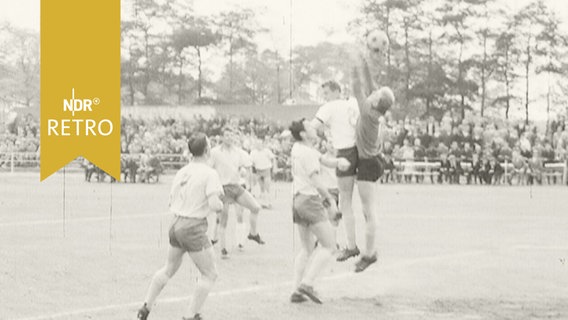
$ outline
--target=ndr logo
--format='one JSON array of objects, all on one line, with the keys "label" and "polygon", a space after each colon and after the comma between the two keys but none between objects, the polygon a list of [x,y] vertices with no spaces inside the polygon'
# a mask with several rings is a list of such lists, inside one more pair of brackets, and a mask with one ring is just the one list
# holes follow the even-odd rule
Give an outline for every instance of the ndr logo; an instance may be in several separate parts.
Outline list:
[{"label": "ndr logo", "polygon": [[100,98],[88,99],[75,99],[75,91],[72,87],[72,95],[71,99],[64,99],[63,106],[64,111],[68,111],[72,112],[73,117],[75,112],[89,111],[92,112],[91,106],[100,104]]}]

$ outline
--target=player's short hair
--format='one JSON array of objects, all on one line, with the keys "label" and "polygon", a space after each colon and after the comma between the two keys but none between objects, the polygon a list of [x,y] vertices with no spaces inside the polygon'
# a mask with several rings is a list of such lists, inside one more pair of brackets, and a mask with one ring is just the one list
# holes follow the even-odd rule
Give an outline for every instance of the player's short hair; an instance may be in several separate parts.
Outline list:
[{"label": "player's short hair", "polygon": [[393,91],[388,87],[381,87],[379,90],[379,99],[378,106],[379,104],[379,109],[385,110],[385,112],[390,108],[391,108],[395,101],[395,99]]},{"label": "player's short hair", "polygon": [[208,144],[207,136],[203,133],[198,132],[191,135],[188,140],[188,147],[191,154],[195,157],[203,156],[206,150],[207,150]]},{"label": "player's short hair", "polygon": [[341,93],[341,88],[339,84],[335,81],[331,80],[325,82],[321,85],[322,89],[324,88],[328,88],[332,91],[338,92]]},{"label": "player's short hair", "polygon": [[305,127],[304,124],[305,118],[303,118],[297,121],[293,121],[289,127],[290,132],[293,137],[296,141],[301,141],[303,140],[300,134],[301,132],[305,131]]}]

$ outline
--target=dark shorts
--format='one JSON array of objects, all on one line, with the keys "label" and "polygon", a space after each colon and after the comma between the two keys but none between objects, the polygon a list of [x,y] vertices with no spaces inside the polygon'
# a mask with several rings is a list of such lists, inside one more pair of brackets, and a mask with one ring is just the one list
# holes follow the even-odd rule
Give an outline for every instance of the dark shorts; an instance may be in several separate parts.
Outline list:
[{"label": "dark shorts", "polygon": [[359,157],[357,147],[354,147],[346,149],[341,149],[337,151],[337,157],[347,159],[350,163],[350,167],[345,171],[340,171],[336,168],[336,177],[347,177],[356,175],[357,181],[367,181],[374,182],[378,180],[382,175],[386,166],[386,161],[380,155],[370,158],[363,158]]},{"label": "dark shorts", "polygon": [[224,194],[221,198],[224,204],[225,203],[233,203],[237,202],[237,200],[245,191],[245,187],[244,189],[241,185],[235,184],[226,184],[228,185],[223,185]]},{"label": "dark shorts", "polygon": [[356,175],[359,157],[358,159],[358,151],[355,146],[350,148],[342,149],[337,150],[337,158],[345,158],[350,162],[350,166],[347,170],[343,171],[336,169],[336,177],[347,177]]},{"label": "dark shorts", "polygon": [[384,171],[386,164],[380,155],[370,158],[360,158],[357,169],[357,181],[363,181],[376,182],[382,175]]},{"label": "dark shorts", "polygon": [[207,219],[203,218],[191,218],[179,216],[175,216],[169,231],[169,241],[171,246],[183,249],[189,252],[198,252],[207,249],[212,246],[211,242],[206,234],[208,227]]},{"label": "dark shorts", "polygon": [[295,194],[293,201],[293,223],[305,226],[309,226],[321,222],[328,220],[328,216],[323,204],[323,199],[318,195],[311,195]]}]

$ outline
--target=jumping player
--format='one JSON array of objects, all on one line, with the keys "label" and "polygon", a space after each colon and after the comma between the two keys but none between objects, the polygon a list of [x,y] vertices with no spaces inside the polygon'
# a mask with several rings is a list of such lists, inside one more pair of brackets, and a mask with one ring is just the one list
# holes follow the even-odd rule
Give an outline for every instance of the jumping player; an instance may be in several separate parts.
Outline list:
[{"label": "jumping player", "polygon": [[366,222],[365,236],[366,240],[366,246],[361,258],[356,264],[355,272],[361,272],[377,261],[377,255],[375,247],[377,199],[377,181],[384,171],[385,163],[380,153],[381,146],[379,133],[380,119],[394,104],[394,94],[390,88],[385,87],[375,90],[369,65],[365,59],[361,57],[359,64],[352,69],[352,88],[359,107],[360,115],[356,127],[356,142],[358,159],[357,164],[357,183],[362,205],[362,209]]},{"label": "jumping player", "polygon": [[223,192],[222,186],[217,172],[207,165],[210,147],[207,137],[201,133],[191,136],[187,144],[193,157],[190,163],[181,169],[174,178],[170,196],[170,210],[175,216],[169,232],[169,243],[168,256],[165,266],[156,272],[152,280],[142,307],[138,311],[137,319],[146,320],[158,296],[169,280],[177,271],[181,265],[183,256],[187,252],[201,274],[192,300],[183,319],[188,320],[197,320],[202,319],[199,313],[217,277],[217,273],[211,242],[206,234],[208,226],[206,217],[216,211],[222,210],[223,204],[220,199]]},{"label": "jumping player", "polygon": [[341,88],[337,82],[333,81],[329,81],[322,84],[322,91],[324,99],[326,103],[320,107],[311,123],[312,126],[317,129],[322,129],[324,126],[328,128],[333,147],[336,151],[337,157],[345,158],[352,164],[346,171],[336,170],[337,180],[339,192],[339,210],[342,214],[346,232],[347,240],[347,248],[343,250],[337,258],[338,261],[345,261],[351,257],[359,255],[359,250],[357,249],[355,235],[355,221],[352,209],[352,201],[358,157],[356,143],[356,132],[355,128],[359,114],[359,110],[356,101],[341,99]]},{"label": "jumping player", "polygon": [[[334,82],[323,83],[322,87],[326,98],[334,98],[333,104],[327,103],[320,107],[312,123],[314,127],[318,128],[325,124],[329,127],[338,157],[344,157],[352,164],[347,171],[337,170],[339,192],[340,210],[343,216],[347,238],[347,246],[337,258],[338,261],[344,261],[352,257],[358,256],[360,252],[356,244],[355,220],[352,209],[352,196],[355,178],[357,178],[359,193],[366,222],[365,234],[366,244],[362,257],[356,264],[355,272],[361,272],[377,261],[377,255],[375,247],[376,221],[375,217],[376,207],[376,182],[382,173],[379,138],[379,117],[389,110],[394,103],[394,96],[391,89],[384,87],[375,91],[369,67],[365,59],[361,57],[352,71],[352,81],[353,93],[357,101],[357,111],[353,112],[348,105],[338,106],[337,102],[341,91],[339,86]],[[353,147],[343,148],[351,143]],[[338,144],[337,139],[345,143]],[[355,115],[355,121],[350,117]]]}]

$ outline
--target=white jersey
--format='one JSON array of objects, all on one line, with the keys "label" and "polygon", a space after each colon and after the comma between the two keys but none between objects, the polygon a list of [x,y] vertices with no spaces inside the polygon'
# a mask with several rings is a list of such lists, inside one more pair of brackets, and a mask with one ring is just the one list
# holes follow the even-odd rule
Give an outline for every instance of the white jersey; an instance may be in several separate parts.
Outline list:
[{"label": "white jersey", "polygon": [[330,133],[334,149],[342,149],[354,147],[356,142],[356,132],[355,128],[359,117],[359,108],[355,99],[348,100],[338,100],[330,101],[321,106],[317,112],[315,117],[329,128]]},{"label": "white jersey", "polygon": [[218,172],[222,185],[233,184],[240,184],[240,167],[250,167],[252,163],[249,155],[242,149],[234,146],[227,148],[222,145],[212,148],[210,155],[210,161],[211,167],[215,169]]},{"label": "white jersey", "polygon": [[292,171],[293,181],[293,190],[294,194],[313,195],[319,194],[316,187],[312,183],[310,177],[314,174],[319,174],[321,170],[320,160],[321,156],[320,152],[303,144],[296,142],[293,146],[291,152]]},{"label": "white jersey", "polygon": [[273,165],[273,161],[275,158],[275,156],[270,149],[266,148],[264,148],[260,150],[254,149],[251,151],[250,155],[254,168],[258,170],[264,170],[271,169]]},{"label": "white jersey", "polygon": [[223,194],[223,189],[217,172],[206,164],[202,163],[190,163],[180,169],[174,178],[170,194],[170,211],[176,215],[194,218],[204,218],[214,212],[209,208],[208,201],[208,197],[216,193]]},{"label": "white jersey", "polygon": [[337,189],[338,187],[337,177],[335,168],[331,168],[324,165],[321,165],[320,174],[321,180],[324,186],[328,189]]}]

